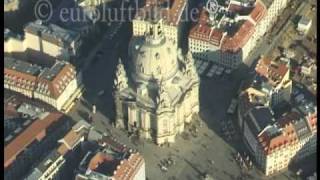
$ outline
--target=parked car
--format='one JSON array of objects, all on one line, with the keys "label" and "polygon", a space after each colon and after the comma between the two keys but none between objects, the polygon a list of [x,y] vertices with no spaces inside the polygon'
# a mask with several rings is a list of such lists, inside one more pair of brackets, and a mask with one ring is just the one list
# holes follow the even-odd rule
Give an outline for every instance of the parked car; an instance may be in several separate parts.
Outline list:
[{"label": "parked car", "polygon": [[227,74],[231,74],[231,69],[226,69],[225,72]]},{"label": "parked car", "polygon": [[99,91],[97,95],[100,96],[102,96],[104,94],[104,90],[100,90],[102,91]]}]

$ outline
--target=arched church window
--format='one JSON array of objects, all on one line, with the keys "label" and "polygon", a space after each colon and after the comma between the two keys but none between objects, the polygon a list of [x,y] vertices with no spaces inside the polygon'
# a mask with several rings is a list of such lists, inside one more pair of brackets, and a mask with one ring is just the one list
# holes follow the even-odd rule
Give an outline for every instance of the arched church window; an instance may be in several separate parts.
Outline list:
[{"label": "arched church window", "polygon": [[158,24],[158,35],[160,35],[162,33],[161,28],[160,24],[159,26]]},{"label": "arched church window", "polygon": [[154,28],[150,27],[150,35],[153,35],[153,29]]},{"label": "arched church window", "polygon": [[160,54],[157,52],[155,55],[156,59],[159,60],[160,58]]}]

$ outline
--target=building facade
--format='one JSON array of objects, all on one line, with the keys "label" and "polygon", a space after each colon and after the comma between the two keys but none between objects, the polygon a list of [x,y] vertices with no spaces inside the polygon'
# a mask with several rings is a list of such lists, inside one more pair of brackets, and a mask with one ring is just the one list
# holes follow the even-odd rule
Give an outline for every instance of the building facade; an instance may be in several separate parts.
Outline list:
[{"label": "building facade", "polygon": [[138,10],[135,17],[132,22],[133,26],[133,36],[143,36],[148,31],[147,27],[151,25],[150,18],[155,18],[157,15],[157,18],[161,17],[163,20],[162,28],[163,32],[167,39],[173,40],[175,42],[175,46],[180,47],[182,37],[182,33],[185,28],[185,24],[182,22],[183,14],[186,10],[187,0],[179,0],[165,1],[163,0],[159,1],[151,0],[147,0],[144,6]]},{"label": "building facade", "polygon": [[[84,158],[81,162],[78,173],[75,178],[77,180],[102,179],[109,180],[146,180],[145,171],[145,162],[142,156],[138,153],[131,153],[126,157],[116,157],[118,152],[106,149],[93,153],[89,152]],[[102,170],[102,166],[108,167]]]},{"label": "building facade", "polygon": [[65,158],[56,151],[56,149],[52,151],[39,163],[39,164],[26,179],[27,180],[32,180],[36,179],[40,180],[59,179],[60,172],[61,172],[65,165],[66,160],[65,159]]},{"label": "building facade", "polygon": [[22,132],[5,146],[4,159],[4,167],[5,173],[4,175],[5,179],[18,179],[25,176],[28,171],[35,163],[41,156],[45,155],[44,153],[49,151],[54,147],[56,142],[60,137],[60,136],[66,132],[69,127],[69,124],[63,116],[63,114],[56,112],[50,113],[46,112],[46,113],[40,115],[40,117],[31,124]]},{"label": "building facade", "polygon": [[23,0],[5,0],[4,3],[4,12],[10,13],[11,12],[18,11],[25,7],[28,3],[27,2],[29,1]]},{"label": "building facade", "polygon": [[26,96],[31,98],[35,98],[45,102],[53,106],[58,110],[65,110],[69,109],[73,100],[81,95],[81,77],[75,73],[75,68],[70,64],[65,62],[57,61],[50,68],[41,66],[24,61],[18,60],[13,58],[5,57],[4,64],[5,64],[4,75],[4,88],[20,93]]},{"label": "building facade", "polygon": [[286,169],[290,163],[298,161],[309,155],[316,153],[316,139],[316,135],[317,131],[316,124],[317,120],[315,112],[305,117],[301,117],[297,116],[296,112],[292,112],[279,119],[280,129],[276,130],[280,132],[276,135],[272,134],[268,129],[261,133],[259,137],[259,143],[257,155],[260,158],[257,158],[257,162],[261,167],[263,171],[267,176],[281,172]]},{"label": "building facade", "polygon": [[32,172],[28,175],[27,180],[32,180],[36,179],[40,180],[59,179],[63,179],[63,175],[65,174],[67,169],[66,164],[70,167],[70,156],[72,153],[77,154],[75,153],[79,148],[80,144],[87,138],[88,133],[91,126],[83,120],[81,120],[74,125],[69,132],[66,133],[64,137],[58,140],[59,146],[58,148],[52,150],[36,167]]},{"label": "building facade", "polygon": [[184,124],[192,121],[193,116],[199,112],[199,78],[196,72],[191,55],[184,57],[175,45],[175,41],[166,38],[163,28],[163,19],[155,19],[150,23],[146,24],[146,36],[133,38],[130,43],[129,56],[130,60],[128,65],[127,72],[121,62],[119,63],[116,76],[114,88],[115,88],[116,124],[119,127],[124,128],[131,132],[135,132],[147,139],[151,139],[159,145],[167,142],[171,143],[175,141],[175,136],[184,131]]},{"label": "building facade", "polygon": [[65,29],[54,24],[43,24],[39,21],[35,21],[37,22],[32,22],[26,25],[24,29],[24,37],[19,39],[12,37],[8,37],[8,39],[4,41],[4,51],[9,53],[14,52],[23,52],[28,49],[35,50],[39,52],[44,53],[53,57],[57,57],[61,59],[68,60],[73,57],[77,57],[79,54],[79,49],[82,43],[79,32],[77,32]]},{"label": "building facade", "polygon": [[[241,95],[242,96],[241,100],[243,103],[239,105],[239,112],[238,117],[241,122],[239,122],[243,140],[249,152],[255,159],[255,161],[258,166],[264,173],[267,176],[276,174],[286,169],[290,163],[297,161],[316,152],[316,134],[317,130],[315,125],[317,121],[316,115],[317,113],[316,109],[311,108],[307,114],[295,109],[292,111],[282,115],[280,118],[275,119],[273,112],[268,105],[262,105],[263,100],[259,101],[250,101],[251,98],[256,99],[246,93]],[[261,96],[256,96],[257,98],[261,98]]]},{"label": "building facade", "polygon": [[[290,163],[297,161],[316,152],[316,135],[317,130],[316,126],[317,118],[316,119],[317,110],[313,103],[308,101],[294,102],[291,96],[292,83],[289,77],[289,69],[286,64],[282,64],[278,62],[268,60],[267,58],[261,58],[257,64],[256,69],[256,76],[250,84],[239,95],[238,114],[238,123],[242,134],[242,138],[250,154],[255,158],[255,162],[264,173],[267,176],[276,174],[286,169]],[[278,105],[283,106],[282,102],[288,102],[284,105],[291,109],[285,112],[281,112]]]},{"label": "building facade", "polygon": [[271,61],[270,59],[263,57],[258,61],[255,70],[257,74],[255,87],[265,93],[270,100],[268,101],[270,106],[274,107],[281,103],[285,101],[288,102],[290,101],[292,90],[292,81],[290,78],[290,68],[287,64],[280,62]]},{"label": "building facade", "polygon": [[308,33],[309,29],[310,29],[312,24],[312,20],[308,19],[307,17],[303,16],[298,23],[297,28],[298,31],[303,33],[306,34]]},{"label": "building facade", "polygon": [[263,1],[259,0],[253,1],[246,1],[232,0],[226,5],[220,5],[219,10],[215,12],[210,12],[204,8],[200,9],[199,19],[197,23],[193,25],[189,35],[189,49],[192,53],[193,57],[197,60],[213,61],[226,67],[234,69],[238,67],[240,64],[245,62],[248,56],[255,46],[258,41],[268,30],[277,18],[277,17],[286,6],[288,1],[274,0],[275,1],[269,0]]}]

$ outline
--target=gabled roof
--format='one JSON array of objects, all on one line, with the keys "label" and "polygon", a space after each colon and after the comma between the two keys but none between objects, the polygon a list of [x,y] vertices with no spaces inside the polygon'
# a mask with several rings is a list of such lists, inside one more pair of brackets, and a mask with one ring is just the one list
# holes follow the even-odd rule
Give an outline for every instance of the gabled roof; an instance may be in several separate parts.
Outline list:
[{"label": "gabled roof", "polygon": [[[198,22],[192,28],[189,35],[189,38],[202,41],[206,41],[211,43],[221,48],[222,51],[226,51],[235,52],[239,51],[248,41],[255,31],[255,25],[262,20],[262,18],[266,16],[267,10],[263,3],[261,1],[257,0],[253,7],[246,7],[239,4],[236,4],[232,1],[228,4],[227,11],[228,14],[234,14],[233,21],[229,21],[234,23],[231,27],[223,25],[222,24],[229,22],[228,18],[223,18],[219,20],[220,27],[211,27],[209,24],[209,19],[208,12],[204,8],[200,9],[200,13]],[[236,20],[236,14],[238,14],[241,16],[249,16],[249,19],[245,18],[242,20]]]},{"label": "gabled roof", "polygon": [[255,6],[255,7],[250,14],[250,17],[257,23],[261,21],[263,17],[265,17],[267,13],[267,9],[263,3],[261,1],[257,0]]},{"label": "gabled roof", "polygon": [[36,140],[40,142],[45,135],[46,137],[46,132],[49,127],[55,123],[61,120],[63,116],[63,114],[58,112],[53,112],[49,114],[45,117],[46,118],[36,120],[19,135],[5,147],[4,152],[4,167],[7,168],[23,150],[29,145]]},{"label": "gabled roof", "polygon": [[118,166],[116,171],[114,172],[114,176],[115,180],[128,180],[132,179],[134,175],[136,175],[138,171],[144,163],[144,160],[142,156],[138,153],[133,153],[135,154],[131,154],[129,158],[125,160],[123,160],[119,166]]},{"label": "gabled roof", "polygon": [[264,57],[262,57],[258,62],[256,66],[255,70],[259,76],[261,76],[267,79],[268,83],[271,83],[271,85],[276,85],[281,82],[287,73],[289,73],[290,70],[289,69],[286,65],[281,63],[277,63],[272,61],[268,58]]},{"label": "gabled roof", "polygon": [[76,75],[75,68],[71,64],[58,61],[56,61],[54,65],[49,68],[41,67],[42,66],[32,64],[25,61],[5,57],[5,63],[4,61],[5,66],[4,73],[5,83],[9,83],[15,86],[20,87],[24,87],[29,89],[32,91],[36,91],[56,99],[61,95],[69,83],[74,79]]},{"label": "gabled roof", "polygon": [[264,153],[268,155],[276,151],[285,146],[293,144],[298,142],[297,134],[296,133],[292,123],[288,123],[281,131],[279,128],[279,133],[275,134],[269,134],[271,133],[267,130],[262,133],[258,138],[258,140],[263,149]]},{"label": "gabled roof", "polygon": [[57,151],[61,154],[63,155],[67,153],[70,149],[71,150],[80,142],[81,138],[82,138],[86,137],[88,132],[91,127],[90,124],[89,124],[83,120],[82,120],[78,122],[72,127],[72,129],[58,142],[62,143],[59,147]]},{"label": "gabled roof", "polygon": [[209,18],[208,12],[201,8],[200,9],[199,8],[200,12],[198,23],[194,25],[193,26],[190,31],[189,36],[189,38],[197,40],[205,41],[216,46],[220,46],[220,42],[223,36],[223,34],[220,30],[211,28],[208,24]]},{"label": "gabled roof", "polygon": [[[274,134],[270,133],[270,131],[266,130],[263,132],[258,136],[258,140],[263,149],[266,154],[270,154],[280,149],[285,146],[294,144],[298,142],[300,140],[311,135],[310,128],[310,127],[308,123],[308,117],[304,117],[300,114],[294,111],[287,113],[281,117],[277,120],[277,128],[279,132],[280,133]],[[313,123],[316,122],[313,118]]]}]

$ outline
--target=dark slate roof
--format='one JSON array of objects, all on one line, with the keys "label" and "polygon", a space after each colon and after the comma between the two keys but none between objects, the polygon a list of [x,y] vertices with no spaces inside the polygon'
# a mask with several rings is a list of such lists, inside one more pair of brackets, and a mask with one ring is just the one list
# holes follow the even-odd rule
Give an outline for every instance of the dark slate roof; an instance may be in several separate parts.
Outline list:
[{"label": "dark slate roof", "polygon": [[297,135],[299,139],[300,140],[305,138],[311,135],[311,130],[310,130],[306,121],[304,118],[302,118],[299,120],[294,122],[293,124],[296,131]]},{"label": "dark slate roof", "polygon": [[253,118],[249,118],[247,122],[248,124],[248,125],[253,133],[253,134],[257,136],[261,131],[269,125],[272,125],[275,121],[274,119],[272,110],[268,107],[262,106],[257,106],[253,108],[252,108],[250,112]]},{"label": "dark slate roof", "polygon": [[55,150],[54,150],[50,152],[38,165],[26,179],[27,180],[35,180],[39,179],[52,163],[56,161],[60,156],[60,154]]}]

